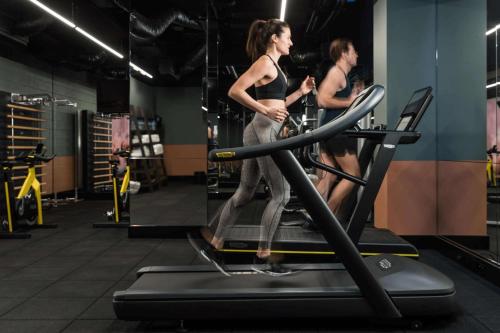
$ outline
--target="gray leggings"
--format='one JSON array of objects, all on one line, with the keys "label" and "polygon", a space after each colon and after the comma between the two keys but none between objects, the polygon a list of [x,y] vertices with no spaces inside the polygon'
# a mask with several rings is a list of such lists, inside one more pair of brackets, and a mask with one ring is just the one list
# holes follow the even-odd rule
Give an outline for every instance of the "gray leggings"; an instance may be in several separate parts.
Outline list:
[{"label": "gray leggings", "polygon": [[[242,165],[240,185],[234,194],[218,211],[209,224],[212,228],[218,222],[217,228],[213,236],[223,240],[230,228],[235,222],[246,204],[250,202],[253,197],[260,180],[262,176],[270,189],[271,197],[265,209],[261,220],[259,248],[266,249],[270,249],[272,241],[280,220],[283,209],[288,202],[290,197],[290,186],[270,156],[266,156],[257,158],[244,160]],[[244,145],[253,145],[271,142],[275,141],[281,124],[263,115],[257,113],[244,131],[243,140]]]}]

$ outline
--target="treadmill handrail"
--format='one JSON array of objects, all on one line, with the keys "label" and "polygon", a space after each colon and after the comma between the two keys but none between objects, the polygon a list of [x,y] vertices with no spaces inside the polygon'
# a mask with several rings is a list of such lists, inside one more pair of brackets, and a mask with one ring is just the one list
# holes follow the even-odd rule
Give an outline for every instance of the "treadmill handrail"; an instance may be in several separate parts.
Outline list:
[{"label": "treadmill handrail", "polygon": [[210,161],[223,161],[247,159],[271,154],[271,153],[282,150],[290,150],[312,144],[330,138],[343,131],[354,126],[356,123],[377,106],[384,96],[384,87],[380,85],[373,85],[359,94],[358,99],[363,98],[358,104],[327,124],[316,129],[310,132],[293,137],[278,141],[262,144],[233,148],[216,149],[211,151],[208,156]]}]

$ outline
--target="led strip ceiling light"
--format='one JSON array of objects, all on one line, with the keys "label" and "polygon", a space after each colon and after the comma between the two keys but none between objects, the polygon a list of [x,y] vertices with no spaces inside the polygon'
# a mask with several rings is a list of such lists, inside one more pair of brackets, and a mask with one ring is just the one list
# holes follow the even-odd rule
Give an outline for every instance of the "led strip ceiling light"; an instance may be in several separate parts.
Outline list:
[{"label": "led strip ceiling light", "polygon": [[[492,34],[500,29],[500,23],[493,28],[489,30],[486,32],[486,36]],[[486,89],[492,88],[497,86],[500,85],[500,82],[495,82],[497,83],[493,83],[486,86]]]},{"label": "led strip ceiling light", "polygon": [[[81,34],[93,42],[119,58],[123,60],[124,56],[89,33],[81,28],[77,26],[72,22],[56,12],[51,9],[39,1],[37,0],[28,0],[32,3],[43,10],[59,20],[71,28],[74,29]],[[129,64],[132,69],[147,77],[152,79],[153,76],[138,66],[130,62]]]},{"label": "led strip ceiling light", "polygon": [[142,69],[138,66],[134,64],[131,62],[129,62],[129,64],[132,68],[133,69],[143,75],[147,77],[152,79],[153,77],[152,75]]},{"label": "led strip ceiling light", "polygon": [[500,85],[500,82],[495,82],[497,83],[490,84],[486,86],[487,89],[492,88],[496,86]]},{"label": "led strip ceiling light", "polygon": [[281,5],[280,16],[280,20],[283,21],[285,20],[285,14],[287,2],[287,0],[282,0]]},{"label": "led strip ceiling light", "polygon": [[500,29],[500,24],[497,25],[493,28],[487,31],[486,34],[487,36],[491,34]]}]

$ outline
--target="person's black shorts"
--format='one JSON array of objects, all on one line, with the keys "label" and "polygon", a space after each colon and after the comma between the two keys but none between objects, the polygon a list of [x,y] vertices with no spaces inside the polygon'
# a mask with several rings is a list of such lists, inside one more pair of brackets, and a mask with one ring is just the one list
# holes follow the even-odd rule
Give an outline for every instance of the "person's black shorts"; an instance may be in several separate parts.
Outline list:
[{"label": "person's black shorts", "polygon": [[357,150],[357,138],[350,137],[344,134],[339,134],[325,141],[320,142],[320,149],[328,154],[332,156],[343,156],[347,153],[352,154],[356,154]]}]

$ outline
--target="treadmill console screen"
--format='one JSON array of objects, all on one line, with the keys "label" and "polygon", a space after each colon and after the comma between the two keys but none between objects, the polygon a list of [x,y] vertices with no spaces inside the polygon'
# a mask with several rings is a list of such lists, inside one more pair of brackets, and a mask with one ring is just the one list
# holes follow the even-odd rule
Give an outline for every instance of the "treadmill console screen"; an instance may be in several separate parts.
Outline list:
[{"label": "treadmill console screen", "polygon": [[426,88],[420,89],[414,92],[412,96],[402,112],[399,120],[396,126],[396,130],[404,131],[407,130],[414,130],[420,120],[423,113],[426,109],[429,104],[432,97],[431,93],[433,88],[427,86]]},{"label": "treadmill console screen", "polygon": [[415,114],[418,113],[420,107],[423,103],[428,94],[428,90],[426,89],[420,89],[422,90],[415,91],[413,95],[410,100],[405,107],[402,113],[402,116],[411,114]]}]

